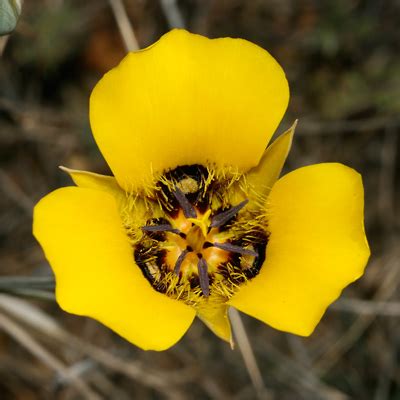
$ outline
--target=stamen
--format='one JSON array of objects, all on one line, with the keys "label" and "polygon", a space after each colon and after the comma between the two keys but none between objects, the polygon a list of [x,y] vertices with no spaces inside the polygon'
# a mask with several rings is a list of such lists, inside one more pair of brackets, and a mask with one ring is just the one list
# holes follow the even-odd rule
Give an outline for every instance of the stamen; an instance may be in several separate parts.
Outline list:
[{"label": "stamen", "polygon": [[231,243],[213,243],[213,246],[226,251],[240,254],[245,255],[250,255],[256,257],[258,256],[258,253],[252,250],[243,248],[239,246],[230,244]]},{"label": "stamen", "polygon": [[196,210],[194,208],[190,203],[183,192],[178,188],[176,187],[175,191],[173,193],[178,202],[181,207],[186,218],[196,218],[197,216]]},{"label": "stamen", "polygon": [[174,272],[178,277],[179,275],[180,269],[183,262],[186,256],[191,250],[187,248],[188,249],[183,250],[179,256],[175,264],[174,271]]},{"label": "stamen", "polygon": [[141,227],[142,230],[148,232],[170,232],[178,234],[180,234],[180,231],[177,229],[168,224],[162,224],[160,225],[150,225]]},{"label": "stamen", "polygon": [[210,295],[209,284],[208,267],[207,263],[203,257],[199,257],[198,266],[198,271],[200,286],[204,296],[207,297]]},{"label": "stamen", "polygon": [[225,211],[218,214],[213,217],[210,226],[212,228],[216,227],[220,227],[223,225],[236,215],[249,201],[248,198],[237,205]]}]

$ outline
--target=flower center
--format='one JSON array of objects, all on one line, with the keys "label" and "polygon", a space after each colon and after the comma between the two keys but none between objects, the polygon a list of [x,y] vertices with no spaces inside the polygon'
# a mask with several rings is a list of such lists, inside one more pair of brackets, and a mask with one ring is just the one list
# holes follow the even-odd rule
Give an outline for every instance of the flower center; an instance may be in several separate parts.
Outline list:
[{"label": "flower center", "polygon": [[194,252],[199,253],[201,253],[203,249],[204,244],[206,240],[206,237],[199,226],[192,226],[186,237],[186,240],[188,247],[192,248]]},{"label": "flower center", "polygon": [[174,298],[182,300],[191,305],[195,305],[201,300],[213,295],[229,298],[235,291],[239,285],[257,274],[264,260],[268,234],[265,230],[266,223],[253,215],[247,208],[248,200],[238,184],[241,177],[233,174],[229,176],[225,171],[221,178],[216,172],[198,165],[192,166],[180,167],[169,173],[162,176],[156,187],[153,197],[146,199],[150,217],[141,228],[143,235],[134,245],[134,256],[137,264],[155,289]]}]

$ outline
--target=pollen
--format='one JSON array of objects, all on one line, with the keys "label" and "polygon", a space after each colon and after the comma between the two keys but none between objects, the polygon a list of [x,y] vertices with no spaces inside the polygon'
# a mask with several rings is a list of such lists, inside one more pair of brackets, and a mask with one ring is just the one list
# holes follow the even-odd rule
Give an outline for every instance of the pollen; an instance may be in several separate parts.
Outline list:
[{"label": "pollen", "polygon": [[268,239],[267,225],[266,221],[254,216],[250,208],[246,207],[248,203],[240,174],[233,173],[228,170],[220,171],[198,165],[180,167],[162,175],[155,184],[152,191],[147,191],[145,223],[140,227],[143,235],[136,235],[132,243],[135,261],[155,290],[193,306],[209,300],[225,301],[232,296],[240,285],[257,275],[265,258],[265,252]]}]

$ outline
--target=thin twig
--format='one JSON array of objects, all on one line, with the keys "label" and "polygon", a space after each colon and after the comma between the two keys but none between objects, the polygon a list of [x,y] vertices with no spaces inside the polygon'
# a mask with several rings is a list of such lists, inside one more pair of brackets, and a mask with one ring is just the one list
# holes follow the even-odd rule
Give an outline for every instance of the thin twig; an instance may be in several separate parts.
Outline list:
[{"label": "thin twig", "polygon": [[[264,352],[275,366],[275,369],[271,367],[270,374],[272,375],[279,381],[285,385],[285,387],[289,386],[295,389],[296,393],[301,391],[307,393],[303,398],[321,399],[328,400],[344,400],[349,399],[347,395],[338,389],[323,382],[317,375],[315,371],[311,371],[307,366],[297,361],[291,356],[282,353],[277,346],[267,340],[266,342],[263,336],[261,345]],[[260,349],[260,344],[257,345]]]},{"label": "thin twig", "polygon": [[[329,346],[326,351],[314,364],[314,369],[319,376],[324,376],[340,359],[345,353],[351,349],[353,345],[363,333],[373,322],[376,316],[374,313],[369,315],[359,315],[358,317],[348,330],[334,343]],[[387,272],[384,280],[375,294],[373,299],[374,301],[385,302],[395,293],[399,284],[398,278],[399,274],[398,261],[398,255],[394,254],[391,259],[387,261]]]},{"label": "thin twig", "polygon": [[0,278],[0,293],[7,293],[20,296],[49,301],[55,301],[54,288],[55,290],[55,283],[54,276],[5,276]]},{"label": "thin twig", "polygon": [[389,302],[385,301],[377,301],[354,299],[349,299],[343,298],[332,305],[330,309],[338,311],[353,313],[357,315],[376,315],[386,317],[400,317],[400,301],[393,301]]},{"label": "thin twig", "polygon": [[[274,343],[261,338],[261,345],[266,355],[268,353],[268,359],[273,363],[274,367],[270,369],[270,375],[275,377],[276,380],[281,382],[287,387],[292,387],[298,393],[304,393],[303,398],[307,399],[309,398],[321,400],[347,400],[349,397],[339,389],[332,386],[322,381],[318,375],[305,364],[296,360],[290,355],[284,354]],[[260,346],[260,338],[258,338],[258,346]]]},{"label": "thin twig", "polygon": [[302,119],[296,131],[296,135],[306,136],[315,135],[321,136],[330,135],[334,135],[342,133],[352,133],[350,132],[364,133],[378,130],[384,128],[391,127],[395,128],[400,126],[400,118],[397,116],[389,117],[374,117],[357,120],[347,120],[325,121],[318,120]]},{"label": "thin twig", "polygon": [[110,7],[111,7],[119,29],[122,38],[127,51],[135,51],[139,49],[139,45],[131,23],[129,19],[124,5],[122,0],[109,0]]},{"label": "thin twig", "polygon": [[0,290],[7,289],[28,289],[54,290],[55,284],[54,276],[50,275],[51,276],[0,276]]},{"label": "thin twig", "polygon": [[79,377],[69,374],[66,365],[47,350],[38,342],[34,339],[24,330],[12,320],[3,314],[0,314],[0,328],[6,332],[16,340],[36,357],[49,367],[59,374],[63,379],[68,380],[73,384],[74,388],[84,396],[84,398],[91,400],[100,400],[100,397],[82,380]]},{"label": "thin twig", "polygon": [[184,28],[185,24],[183,16],[179,8],[176,0],[161,0],[160,3],[167,21],[170,28]]},{"label": "thin twig", "polygon": [[229,310],[229,314],[235,338],[238,344],[238,346],[244,360],[245,364],[247,370],[255,390],[259,398],[266,398],[266,390],[260,369],[259,368],[251,345],[241,318],[239,312],[235,309],[231,307]]},{"label": "thin twig", "polygon": [[5,293],[8,293],[17,296],[22,297],[26,297],[32,299],[50,301],[55,301],[55,297],[54,292],[50,291],[43,290],[37,289],[31,289],[27,288],[29,289],[14,289],[4,290]]},{"label": "thin twig", "polygon": [[16,202],[20,207],[20,208],[24,210],[28,216],[31,216],[34,203],[23,191],[11,177],[4,171],[0,169],[0,186],[3,193],[12,200]]},{"label": "thin twig", "polygon": [[378,209],[380,214],[380,218],[385,228],[388,229],[392,228],[396,222],[395,209],[395,197],[396,175],[397,142],[398,142],[396,131],[393,127],[390,126],[386,128],[381,149],[381,166],[378,195]]},{"label": "thin twig", "polygon": [[[108,368],[124,375],[134,380],[163,394],[165,397],[178,400],[185,398],[177,386],[181,379],[184,371],[179,371],[168,374],[154,369],[146,368],[140,363],[131,361],[127,361],[105,350],[85,341],[63,329],[55,320],[42,310],[34,305],[22,299],[9,296],[4,294],[0,294],[0,308],[17,319],[25,323],[42,334],[47,336],[60,344],[72,347],[101,364]],[[187,375],[191,375],[192,371],[188,371]]]}]

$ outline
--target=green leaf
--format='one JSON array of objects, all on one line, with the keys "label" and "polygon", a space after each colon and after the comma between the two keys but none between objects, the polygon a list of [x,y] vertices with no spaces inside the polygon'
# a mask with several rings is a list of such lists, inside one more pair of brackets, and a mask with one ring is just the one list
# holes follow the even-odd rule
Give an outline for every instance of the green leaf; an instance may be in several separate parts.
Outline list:
[{"label": "green leaf", "polygon": [[15,29],[19,16],[21,12],[21,7],[22,3],[21,0],[0,0],[0,35],[5,35],[11,33]]}]

